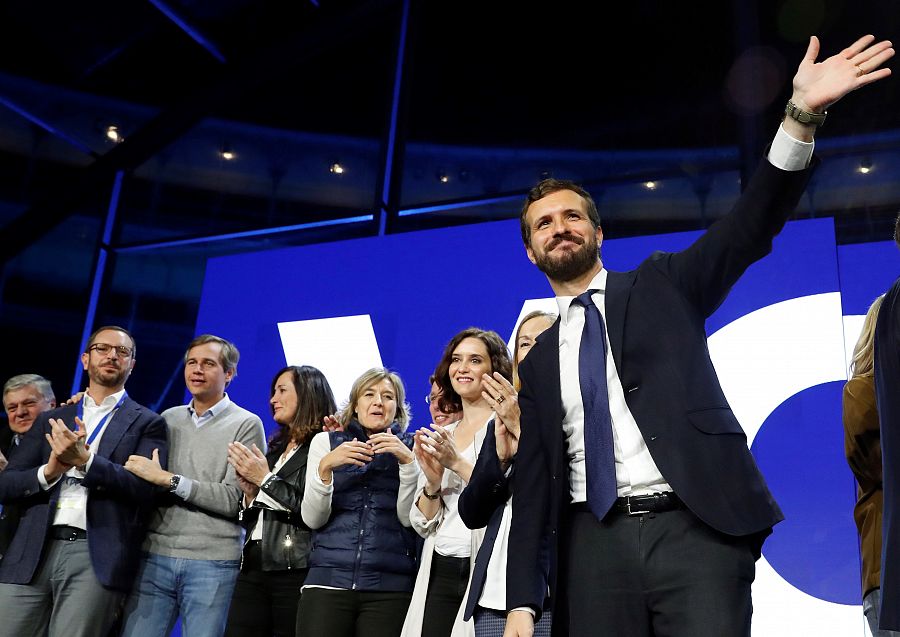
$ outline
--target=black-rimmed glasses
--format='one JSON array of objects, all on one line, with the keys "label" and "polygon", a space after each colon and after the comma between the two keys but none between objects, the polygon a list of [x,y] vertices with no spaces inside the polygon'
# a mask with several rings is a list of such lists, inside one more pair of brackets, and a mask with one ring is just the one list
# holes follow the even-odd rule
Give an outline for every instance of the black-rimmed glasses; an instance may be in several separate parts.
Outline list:
[{"label": "black-rimmed glasses", "polygon": [[131,356],[133,350],[126,346],[118,346],[102,343],[95,343],[88,348],[88,351],[95,351],[101,355],[106,355],[113,349],[119,358],[127,358]]}]

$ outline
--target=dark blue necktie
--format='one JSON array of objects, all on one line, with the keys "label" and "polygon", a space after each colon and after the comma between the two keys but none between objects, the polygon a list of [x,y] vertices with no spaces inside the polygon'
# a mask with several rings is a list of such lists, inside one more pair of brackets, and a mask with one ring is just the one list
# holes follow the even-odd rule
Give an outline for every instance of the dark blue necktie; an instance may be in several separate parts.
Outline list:
[{"label": "dark blue necktie", "polygon": [[606,347],[605,326],[601,315],[591,296],[597,290],[589,290],[572,301],[585,307],[585,318],[579,353],[579,376],[584,412],[584,446],[588,505],[599,521],[603,519],[617,497],[617,485],[615,473],[614,447],[606,372]]}]

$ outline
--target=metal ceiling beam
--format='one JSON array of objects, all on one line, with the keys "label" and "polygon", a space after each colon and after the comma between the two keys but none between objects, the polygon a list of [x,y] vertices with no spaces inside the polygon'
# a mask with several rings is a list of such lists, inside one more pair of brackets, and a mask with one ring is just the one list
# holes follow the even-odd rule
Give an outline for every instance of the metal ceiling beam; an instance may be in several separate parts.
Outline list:
[{"label": "metal ceiling beam", "polygon": [[193,40],[206,50],[216,59],[221,63],[226,63],[226,59],[216,45],[200,31],[200,29],[192,25],[165,2],[161,0],[147,0]]},{"label": "metal ceiling beam", "polygon": [[60,188],[47,195],[1,229],[3,235],[20,238],[0,254],[0,264],[8,262],[67,218],[77,206],[97,198],[107,189],[118,171],[132,172],[197,124],[223,100],[231,100],[261,85],[283,77],[286,70],[296,67],[313,56],[370,27],[373,16],[393,6],[397,0],[370,0],[349,8],[343,6],[333,12],[323,9],[318,15],[322,17],[299,32],[255,54],[231,67],[222,67],[223,71],[181,102],[165,110],[89,166],[66,188]]}]

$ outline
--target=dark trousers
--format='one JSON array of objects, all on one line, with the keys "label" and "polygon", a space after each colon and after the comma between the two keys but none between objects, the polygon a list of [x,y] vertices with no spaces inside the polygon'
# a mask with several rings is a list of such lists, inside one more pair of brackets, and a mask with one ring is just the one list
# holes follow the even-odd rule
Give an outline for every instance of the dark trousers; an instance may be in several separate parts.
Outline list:
[{"label": "dark trousers", "polygon": [[751,585],[755,577],[755,538],[728,536],[711,529],[685,508],[661,513],[631,516],[612,511],[601,523],[588,511],[571,512],[560,549],[561,566],[559,595],[554,612],[554,634],[585,635],[615,635],[619,637],[749,637],[752,610]]},{"label": "dark trousers", "polygon": [[296,631],[297,637],[397,637],[401,631],[411,598],[411,592],[386,592],[341,590],[307,587],[302,594],[298,610]]},{"label": "dark trousers", "polygon": [[296,569],[264,572],[261,567],[261,556],[258,543],[251,542],[244,552],[244,567],[237,579],[227,621],[225,637],[294,637],[301,589],[309,569]]},{"label": "dark trousers", "polygon": [[429,583],[424,611],[422,636],[431,637],[449,637],[456,617],[463,601],[470,574],[470,558],[446,557],[433,552]]}]

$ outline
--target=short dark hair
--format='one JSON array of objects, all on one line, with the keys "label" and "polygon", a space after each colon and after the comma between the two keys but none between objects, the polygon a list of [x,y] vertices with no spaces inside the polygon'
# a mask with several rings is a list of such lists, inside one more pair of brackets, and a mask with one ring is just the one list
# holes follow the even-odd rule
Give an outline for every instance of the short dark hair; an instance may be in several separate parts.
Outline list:
[{"label": "short dark hair", "polygon": [[274,394],[278,380],[284,373],[289,373],[297,396],[297,409],[289,424],[279,424],[278,428],[269,440],[269,449],[273,452],[281,452],[292,439],[301,446],[322,430],[323,420],[326,416],[335,414],[337,410],[333,392],[324,374],[317,368],[310,366],[287,366],[277,372],[271,381],[270,399]]},{"label": "short dark hair", "polygon": [[449,369],[453,353],[462,341],[468,338],[476,338],[485,344],[491,363],[492,372],[498,372],[508,380],[512,379],[512,365],[507,345],[496,332],[475,327],[471,327],[456,334],[447,345],[434,373],[434,381],[442,391],[441,395],[438,401],[438,408],[445,413],[454,413],[462,410],[462,402],[460,397],[453,388],[450,380]]},{"label": "short dark hair", "polygon": [[126,329],[122,327],[113,325],[106,325],[98,328],[90,335],[85,348],[84,353],[89,353],[92,346],[98,334],[104,331],[118,331],[128,336],[132,343],[132,358],[134,358],[136,354],[136,342],[132,334]]},{"label": "short dark hair", "polygon": [[548,178],[540,181],[528,191],[520,213],[520,223],[522,238],[526,247],[530,246],[531,229],[526,220],[527,211],[532,204],[548,195],[564,190],[570,190],[585,199],[588,216],[595,230],[600,227],[600,216],[596,205],[590,194],[582,187],[570,180]]},{"label": "short dark hair", "polygon": [[233,378],[237,376],[237,366],[239,361],[240,355],[239,351],[235,344],[223,338],[210,334],[203,334],[196,337],[188,344],[184,357],[184,362],[187,363],[190,351],[195,347],[209,343],[217,343],[221,345],[220,362],[225,371],[234,370]]}]

